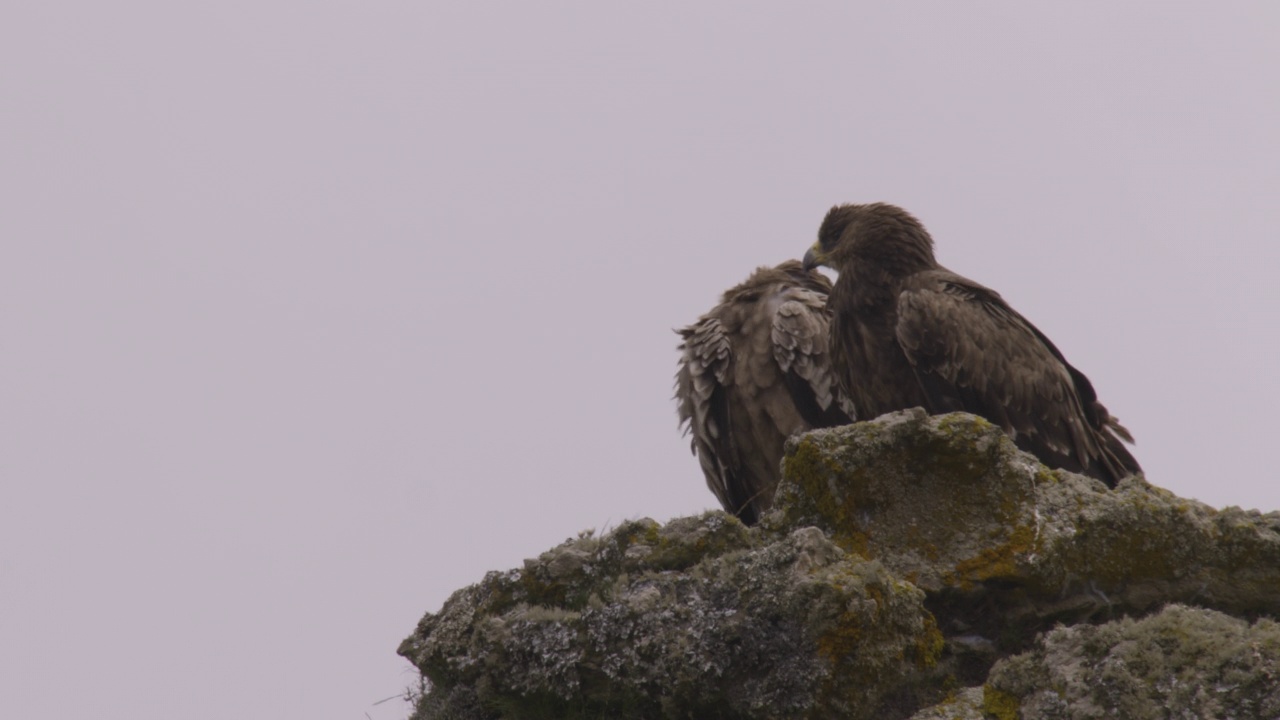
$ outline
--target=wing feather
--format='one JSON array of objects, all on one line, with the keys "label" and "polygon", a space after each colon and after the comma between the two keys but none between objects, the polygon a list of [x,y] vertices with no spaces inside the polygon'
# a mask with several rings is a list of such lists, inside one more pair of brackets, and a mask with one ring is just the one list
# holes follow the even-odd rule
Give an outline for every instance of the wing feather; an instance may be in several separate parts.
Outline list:
[{"label": "wing feather", "polygon": [[830,318],[827,312],[825,295],[801,288],[791,288],[781,297],[773,314],[771,335],[773,357],[784,376],[797,408],[811,425],[824,426],[849,423],[855,416],[852,404],[842,391],[832,368],[828,351]]},{"label": "wing feather", "polygon": [[1055,346],[1034,326],[1006,304],[996,292],[944,270],[916,274],[904,287],[898,299],[896,336],[935,412],[963,410],[984,416],[1002,427],[1019,446],[1068,469],[1110,479],[1109,485],[1131,472],[1137,464],[1110,431],[1126,432],[1098,404],[1088,379],[1067,363]]},{"label": "wing feather", "polygon": [[770,506],[779,475],[783,446],[788,436],[807,429],[851,422],[848,403],[831,370],[829,352],[829,322],[822,276],[801,270],[798,263],[785,263],[777,268],[762,268],[741,285],[725,292],[722,302],[688,328],[678,331],[683,339],[676,381],[676,396],[681,426],[692,436],[691,447],[698,458],[709,487],[725,509],[751,524]]},{"label": "wing feather", "polygon": [[679,347],[681,354],[677,375],[676,394],[680,424],[686,434],[692,434],[691,451],[699,460],[709,488],[725,508],[739,508],[746,500],[735,496],[732,472],[723,460],[731,457],[731,448],[727,445],[729,424],[727,390],[733,359],[732,345],[719,319],[705,316],[695,324],[679,331],[684,341]]}]

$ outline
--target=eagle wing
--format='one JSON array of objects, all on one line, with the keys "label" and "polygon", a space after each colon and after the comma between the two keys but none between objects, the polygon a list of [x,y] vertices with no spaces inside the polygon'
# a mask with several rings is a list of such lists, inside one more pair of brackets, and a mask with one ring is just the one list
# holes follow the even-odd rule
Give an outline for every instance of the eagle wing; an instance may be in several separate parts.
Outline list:
[{"label": "eagle wing", "polygon": [[796,408],[811,426],[823,427],[851,423],[855,415],[852,404],[841,390],[829,360],[830,323],[826,294],[800,288],[792,288],[782,298],[773,315],[772,333],[773,355],[789,389]]},{"label": "eagle wing", "polygon": [[762,269],[742,285],[726,293],[723,301],[696,323],[679,331],[683,339],[676,381],[676,397],[681,424],[692,436],[691,446],[700,463],[708,485],[726,510],[752,525],[770,506],[779,477],[784,441],[792,434],[808,429],[852,422],[848,404],[836,383],[829,364],[826,294],[800,285],[778,269]]},{"label": "eagle wing", "polygon": [[732,461],[734,454],[729,438],[729,410],[728,395],[732,386],[731,375],[733,352],[729,338],[718,318],[704,315],[697,323],[679,331],[684,340],[679,347],[681,357],[676,379],[676,396],[681,427],[692,435],[691,450],[698,459],[710,489],[725,509],[732,512],[749,504],[750,492],[742,488]]},{"label": "eagle wing", "polygon": [[1001,427],[1020,446],[1056,466],[1100,477],[1110,486],[1141,468],[1112,432],[1126,433],[1098,402],[1089,380],[1067,362],[1052,342],[992,290],[945,270],[918,273],[904,287],[897,301],[896,337],[934,412],[965,411],[983,416]]}]

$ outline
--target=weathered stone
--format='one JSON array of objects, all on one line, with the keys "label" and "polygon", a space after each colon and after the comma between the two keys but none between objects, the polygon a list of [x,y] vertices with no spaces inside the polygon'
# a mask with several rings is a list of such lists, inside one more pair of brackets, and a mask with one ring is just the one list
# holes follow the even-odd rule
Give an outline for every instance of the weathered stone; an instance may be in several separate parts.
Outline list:
[{"label": "weathered stone", "polygon": [[924,709],[911,716],[910,720],[985,720],[986,716],[983,709],[984,693],[983,688],[979,687],[965,689],[937,704]]},{"label": "weathered stone", "polygon": [[1087,718],[1116,717],[1137,720],[1173,718],[1272,719],[1280,717],[1280,624],[1265,618],[1252,624],[1215,611],[1174,605],[1141,620],[1124,619],[1099,626],[1082,625],[1056,628],[1042,637],[1030,652],[997,663],[984,690],[984,708],[998,720],[1083,720]]},{"label": "weathered stone", "polygon": [[1219,511],[1152,486],[1139,477],[1126,479],[1112,492],[1095,479],[1047,468],[1016,448],[1003,432],[979,417],[961,413],[931,417],[918,409],[890,414],[873,421],[800,435],[788,442],[784,478],[764,526],[777,529],[801,525],[821,526],[843,548],[883,562],[891,571],[920,586],[939,600],[934,609],[973,607],[989,616],[994,603],[1002,628],[1036,629],[1051,621],[1144,612],[1170,601],[1187,602],[1235,613],[1280,615],[1280,514],[1263,515],[1234,508]]},{"label": "weathered stone", "polygon": [[[880,564],[846,554],[815,528],[802,528],[781,536],[752,532],[725,513],[715,512],[658,526],[650,521],[629,522],[604,537],[581,537],[525,563],[524,570],[489,574],[481,584],[457,592],[438,614],[426,616],[400,650],[419,667],[444,698],[424,702],[419,717],[482,717],[477,706],[503,717],[714,717],[733,718],[874,717],[877,709],[913,696],[910,684],[936,664],[943,640],[923,606],[923,592],[889,575]],[[460,685],[474,692],[455,695]]]},{"label": "weathered stone", "polygon": [[628,522],[602,537],[588,533],[453,595],[438,614],[428,614],[400,650],[431,682],[414,718],[470,720],[505,718],[884,718],[902,720],[1121,717],[1278,717],[1280,631],[1266,616],[1280,617],[1280,514],[1212,509],[1130,478],[1111,491],[1090,478],[1046,469],[987,422],[965,413],[934,417],[908,410],[850,426],[805,434],[789,442],[773,511],[752,529],[719,511],[660,525],[650,520]]}]

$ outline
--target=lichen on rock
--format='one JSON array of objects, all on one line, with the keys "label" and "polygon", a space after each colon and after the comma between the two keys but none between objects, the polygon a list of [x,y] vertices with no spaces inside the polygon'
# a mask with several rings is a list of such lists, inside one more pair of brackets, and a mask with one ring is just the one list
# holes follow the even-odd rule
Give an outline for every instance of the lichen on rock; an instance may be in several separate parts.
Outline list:
[{"label": "lichen on rock", "polygon": [[[475,689],[453,701],[457,706],[489,708],[492,717],[828,717],[864,717],[908,688],[894,678],[913,678],[937,662],[942,638],[923,607],[923,592],[887,573],[880,564],[846,554],[815,528],[799,528],[783,536],[752,532],[732,517],[717,511],[660,526],[648,520],[627,523],[605,536],[573,539],[513,572],[489,574],[481,584],[457,592],[438,614],[428,615],[400,648],[446,696],[460,685]],[[460,711],[434,698],[427,718]]]},{"label": "lichen on rock", "polygon": [[1211,610],[1172,605],[1140,620],[1125,619],[1100,625],[1060,626],[1041,637],[1031,651],[997,663],[984,690],[987,695],[1012,699],[1020,718],[1052,720],[1078,720],[1108,716],[1141,720],[1149,718],[1280,718],[1280,624],[1267,618],[1251,623]]},{"label": "lichen on rock", "polygon": [[[647,519],[628,522],[605,534],[584,533],[513,570],[489,573],[480,583],[457,591],[438,613],[428,614],[399,650],[422,671],[431,688],[419,701],[415,718],[471,720],[498,718],[985,718],[1168,717],[1141,713],[1170,697],[1203,711],[1257,709],[1275,718],[1277,625],[1264,617],[1280,617],[1280,514],[1206,507],[1130,477],[1112,491],[1091,478],[1047,469],[983,419],[963,413],[932,417],[917,409],[791,439],[772,511],[753,529],[719,511],[659,524]],[[1125,693],[1148,680],[1166,685],[1155,694]],[[1201,697],[1186,689],[1198,683],[1217,689]]]},{"label": "lichen on rock", "polygon": [[964,689],[951,695],[939,703],[923,709],[911,716],[910,720],[984,720],[988,716],[984,712],[984,693],[982,687],[974,687]]},{"label": "lichen on rock", "polygon": [[1042,466],[987,421],[965,413],[930,417],[919,409],[890,414],[873,421],[807,433],[790,440],[784,462],[786,473],[766,526],[776,528],[810,524],[823,528],[842,547],[882,561],[892,571],[954,606],[1000,603],[999,623],[1037,630],[1047,623],[1149,611],[1166,602],[1187,602],[1236,613],[1280,615],[1280,516],[1230,509],[1220,511],[1149,485],[1140,476],[1124,480],[1113,492],[1094,479]]}]

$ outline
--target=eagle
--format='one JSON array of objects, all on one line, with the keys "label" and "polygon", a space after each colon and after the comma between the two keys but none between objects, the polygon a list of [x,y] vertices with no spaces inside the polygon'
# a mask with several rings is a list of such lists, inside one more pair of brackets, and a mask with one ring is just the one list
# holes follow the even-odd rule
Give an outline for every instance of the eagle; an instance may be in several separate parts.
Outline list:
[{"label": "eagle", "polygon": [[832,283],[823,275],[792,259],[773,268],[761,267],[742,283],[724,292],[718,305],[678,333],[682,338],[675,390],[680,427],[692,435],[691,446],[700,463],[708,485],[725,510],[751,526],[769,509],[779,477],[784,441],[792,434],[814,428],[852,423],[853,412],[832,373],[827,345],[830,332],[827,299]]},{"label": "eagle", "polygon": [[823,219],[816,242],[804,255],[803,268],[826,266],[839,272],[830,296],[832,365],[842,388],[865,418],[918,405],[934,415],[961,410],[981,416],[1002,428],[1020,448],[1033,454],[1045,464],[1094,477],[1113,487],[1124,477],[1141,472],[1140,465],[1120,440],[1133,443],[1132,435],[1099,402],[1092,384],[1039,329],[1017,312],[995,291],[946,269],[935,260],[931,236],[919,220],[901,207],[883,203],[834,206]]}]

